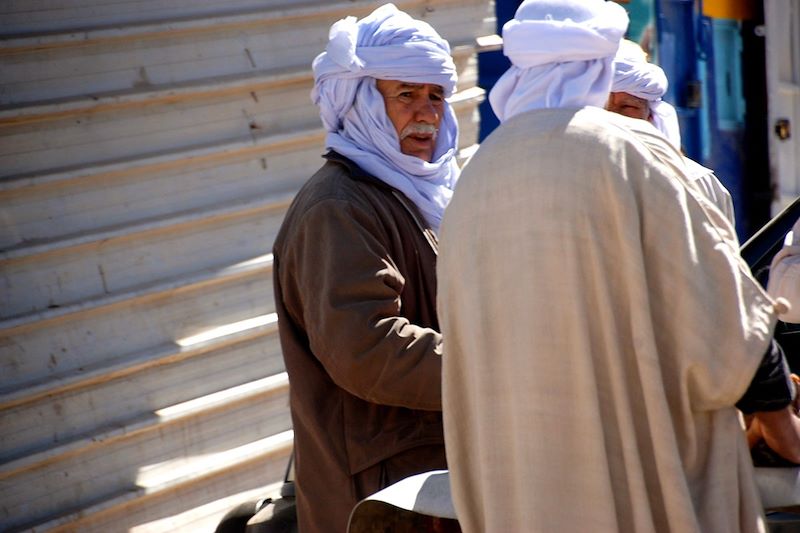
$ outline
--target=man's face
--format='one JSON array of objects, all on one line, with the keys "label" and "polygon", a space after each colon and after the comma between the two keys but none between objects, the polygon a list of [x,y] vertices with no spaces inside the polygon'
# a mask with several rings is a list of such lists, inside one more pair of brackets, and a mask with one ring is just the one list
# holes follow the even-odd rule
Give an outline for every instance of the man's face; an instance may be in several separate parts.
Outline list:
[{"label": "man's face", "polygon": [[611,92],[606,107],[607,110],[636,119],[648,120],[650,115],[649,105],[648,101],[625,92]]},{"label": "man's face", "polygon": [[377,83],[377,89],[383,96],[387,115],[393,124],[400,140],[400,151],[405,154],[415,156],[431,163],[435,149],[437,133],[441,122],[444,104],[444,92],[441,86],[433,84],[421,84],[379,79]]}]

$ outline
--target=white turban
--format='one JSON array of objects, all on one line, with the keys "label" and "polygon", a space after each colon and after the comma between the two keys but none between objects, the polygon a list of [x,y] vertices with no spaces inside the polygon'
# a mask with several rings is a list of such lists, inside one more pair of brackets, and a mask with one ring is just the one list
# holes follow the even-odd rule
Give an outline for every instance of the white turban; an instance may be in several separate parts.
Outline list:
[{"label": "white turban", "polygon": [[429,24],[415,19],[390,4],[385,4],[360,21],[348,16],[331,26],[327,49],[315,58],[312,65],[316,82],[310,97],[319,107],[322,121],[328,132],[326,146],[354,161],[364,170],[399,190],[415,203],[432,227],[437,230],[444,209],[449,201],[459,173],[455,159],[458,131],[456,116],[446,101],[432,163],[402,153],[395,127],[386,114],[384,100],[376,88],[375,79],[397,80],[412,83],[440,85],[447,98],[455,91],[457,76],[449,45]]},{"label": "white turban", "polygon": [[675,107],[661,99],[668,89],[668,81],[663,69],[657,65],[647,62],[646,57],[641,49],[634,42],[630,45],[622,46],[614,60],[614,75],[611,92],[624,92],[648,101],[651,113],[651,122],[675,147],[680,149],[681,143],[679,124]]},{"label": "white turban", "polygon": [[667,102],[662,100],[659,100],[654,102],[650,102],[651,115],[650,119],[652,123],[677,149],[681,150],[681,138],[679,120],[675,108]]},{"label": "white turban", "polygon": [[607,99],[613,73],[612,62],[628,24],[628,16],[624,9],[616,3],[603,0],[527,0],[519,6],[514,18],[503,26],[504,52],[513,65],[496,83],[489,96],[491,106],[501,122],[523,112],[543,108],[598,106],[603,107]]}]

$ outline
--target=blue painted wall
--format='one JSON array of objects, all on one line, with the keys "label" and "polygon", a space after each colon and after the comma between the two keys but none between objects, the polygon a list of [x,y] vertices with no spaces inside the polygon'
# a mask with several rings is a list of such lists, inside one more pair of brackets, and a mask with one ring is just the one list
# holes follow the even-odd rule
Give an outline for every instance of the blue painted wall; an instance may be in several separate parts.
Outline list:
[{"label": "blue painted wall", "polygon": [[683,148],[687,155],[707,167],[711,168],[731,193],[736,213],[736,227],[740,240],[744,241],[768,219],[769,172],[767,155],[765,65],[763,37],[759,37],[755,29],[763,20],[744,21],[712,18],[702,15],[702,1],[682,0],[655,0],[657,54],[656,61],[665,71],[671,85],[664,99],[676,105],[680,122]]},{"label": "blue painted wall", "polygon": [[[484,89],[487,93],[487,99],[479,106],[480,118],[479,141],[481,141],[497,127],[499,121],[491,109],[488,99],[488,93],[499,78],[510,67],[510,63],[501,51],[483,52],[478,55],[478,65],[479,71],[478,86]],[[522,0],[496,0],[495,7],[497,23],[496,28],[496,34],[502,35],[502,26],[513,17]]]}]

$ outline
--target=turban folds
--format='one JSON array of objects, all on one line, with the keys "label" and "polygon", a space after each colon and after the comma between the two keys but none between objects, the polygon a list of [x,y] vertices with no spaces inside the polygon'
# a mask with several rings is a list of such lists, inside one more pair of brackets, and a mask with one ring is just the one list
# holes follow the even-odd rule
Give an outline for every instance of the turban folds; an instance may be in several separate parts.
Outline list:
[{"label": "turban folds", "polygon": [[522,112],[541,108],[603,106],[607,98],[613,72],[612,62],[628,24],[628,18],[624,9],[615,3],[602,0],[527,0],[519,6],[514,18],[503,26],[504,52],[513,65],[498,81],[489,96],[492,107],[499,119],[503,121]]},{"label": "turban folds", "polygon": [[648,101],[651,113],[651,122],[675,147],[680,149],[681,143],[679,124],[677,114],[673,106],[661,99],[668,89],[668,81],[663,69],[657,65],[647,62],[646,56],[638,45],[626,41],[615,58],[614,63],[614,75],[611,92],[624,92]]},{"label": "turban folds", "polygon": [[351,159],[366,171],[402,192],[415,203],[432,227],[437,230],[444,209],[449,201],[459,172],[455,160],[458,132],[456,117],[449,103],[445,103],[432,162],[401,153],[396,129],[386,114],[384,100],[375,85],[375,79],[397,80],[411,83],[440,85],[448,98],[455,91],[457,76],[449,45],[430,25],[398,10],[393,4],[385,4],[360,21],[351,16],[341,20],[331,26],[326,50],[315,58],[312,65],[315,82],[311,95],[312,101],[318,105],[323,124],[328,132],[326,146]]}]

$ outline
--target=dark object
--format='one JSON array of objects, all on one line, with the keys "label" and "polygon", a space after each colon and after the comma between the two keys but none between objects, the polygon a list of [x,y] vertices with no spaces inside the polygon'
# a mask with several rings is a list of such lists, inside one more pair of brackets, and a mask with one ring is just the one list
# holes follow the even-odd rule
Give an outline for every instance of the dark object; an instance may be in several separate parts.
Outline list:
[{"label": "dark object", "polygon": [[800,216],[800,196],[780,213],[766,224],[741,246],[741,254],[749,266],[754,276],[764,285],[767,278],[768,268],[773,257],[782,246],[783,239]]},{"label": "dark object", "polygon": [[690,80],[686,82],[686,107],[698,109],[702,107],[703,101],[702,97],[703,93],[703,87],[701,82],[697,80]]},{"label": "dark object", "polygon": [[275,499],[267,498],[252,518],[248,521],[244,533],[297,533],[297,521],[294,478],[293,453],[289,459],[284,477],[284,481],[280,491],[280,497]]},{"label": "dark object", "polygon": [[267,499],[260,510],[250,519],[245,528],[245,533],[297,533],[297,522],[296,505],[294,496],[287,497],[283,496],[276,499]]},{"label": "dark object", "polygon": [[783,409],[793,402],[795,386],[789,374],[790,370],[787,365],[784,353],[779,343],[772,340],[757,369],[747,390],[735,406],[746,415],[761,412],[777,411]]},{"label": "dark object", "polygon": [[791,136],[791,125],[789,119],[782,118],[776,121],[775,128],[775,132],[780,140],[788,140]]},{"label": "dark object", "polygon": [[243,503],[230,510],[222,519],[216,528],[215,533],[297,533],[297,521],[294,480],[293,453],[288,462],[279,498],[264,498]]},{"label": "dark object", "polygon": [[776,327],[774,337],[781,346],[785,355],[791,371],[796,374],[800,375],[800,324],[792,324],[779,321]]},{"label": "dark object", "polygon": [[387,504],[383,509],[379,506],[372,507],[371,511],[360,515],[357,523],[351,522],[349,529],[361,533],[418,533],[422,532],[433,533],[462,533],[458,520],[431,516],[394,507]]},{"label": "dark object", "polygon": [[766,513],[767,526],[770,533],[800,533],[800,507],[788,507],[790,508],[776,509]]},{"label": "dark object", "polygon": [[262,508],[265,503],[272,500],[268,497],[266,500],[262,499],[248,501],[238,505],[226,513],[216,528],[215,533],[240,533],[244,532],[248,521]]}]

